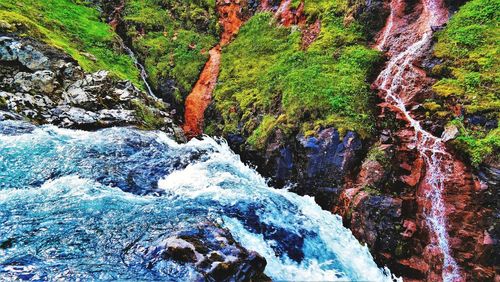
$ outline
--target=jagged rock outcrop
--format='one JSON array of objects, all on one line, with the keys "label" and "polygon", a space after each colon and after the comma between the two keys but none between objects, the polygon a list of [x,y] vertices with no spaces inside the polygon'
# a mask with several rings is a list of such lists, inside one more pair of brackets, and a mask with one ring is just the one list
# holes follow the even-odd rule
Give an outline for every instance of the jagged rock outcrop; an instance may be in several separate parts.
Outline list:
[{"label": "jagged rock outcrop", "polygon": [[352,172],[361,160],[367,145],[355,132],[348,131],[343,137],[335,128],[327,128],[322,130],[315,136],[309,136],[297,135],[294,140],[287,140],[279,129],[271,138],[264,150],[256,150],[244,144],[245,140],[241,135],[228,135],[228,141],[233,149],[241,155],[243,159],[255,165],[264,176],[271,178],[274,186],[281,187],[293,183],[292,190],[300,194],[316,196],[316,200],[324,209],[330,209],[332,202],[331,196],[342,187],[345,177]]},{"label": "jagged rock outcrop", "polygon": [[[37,123],[51,123],[62,127],[86,129],[94,129],[114,126],[133,125],[145,128],[159,129],[181,138],[181,132],[174,124],[167,105],[160,100],[149,96],[137,88],[130,81],[118,81],[109,76],[107,71],[100,71],[92,74],[84,72],[75,61],[59,50],[29,39],[3,36],[0,40],[0,98],[2,110],[11,112],[20,115]],[[13,114],[2,114],[3,118],[13,118]]]}]

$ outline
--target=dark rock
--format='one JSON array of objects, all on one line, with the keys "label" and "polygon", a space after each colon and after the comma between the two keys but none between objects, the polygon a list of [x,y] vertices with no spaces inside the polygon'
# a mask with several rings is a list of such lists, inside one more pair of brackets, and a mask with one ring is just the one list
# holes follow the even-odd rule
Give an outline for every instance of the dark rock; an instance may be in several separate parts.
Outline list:
[{"label": "dark rock", "polygon": [[479,115],[475,115],[467,118],[467,122],[471,125],[478,126],[484,126],[486,124],[487,120],[485,116]]},{"label": "dark rock", "polygon": [[292,173],[293,165],[293,155],[291,149],[288,147],[283,148],[279,149],[279,155],[275,158],[276,166],[276,173],[275,178],[277,181],[284,182],[289,179],[290,179]]},{"label": "dark rock", "polygon": [[323,209],[327,210],[331,210],[331,209],[338,200],[341,192],[341,188],[322,187],[318,187],[315,195],[315,199],[319,206],[320,205]]},{"label": "dark rock", "polygon": [[150,269],[157,267],[158,263],[163,260],[173,260],[182,263],[190,264],[195,268],[202,273],[206,281],[248,281],[253,279],[266,277],[263,273],[267,263],[265,259],[257,253],[252,251],[248,251],[236,242],[228,230],[220,227],[212,223],[207,222],[199,224],[197,228],[185,230],[181,230],[161,241],[157,246],[149,247],[144,250],[140,247],[137,247],[136,253],[144,257],[145,262]]},{"label": "dark rock", "polygon": [[302,173],[299,172],[305,182],[323,186],[334,183],[338,185],[342,184],[343,177],[361,160],[362,147],[363,147],[361,140],[355,132],[349,132],[341,139],[338,132],[335,128],[328,128],[319,132],[317,137],[299,137],[299,141],[305,153],[306,166]]},{"label": "dark rock", "polygon": [[162,255],[162,257],[167,259],[170,258],[177,261],[184,262],[193,262],[197,261],[197,257],[195,251],[195,247],[190,243],[184,240],[176,238],[169,238],[164,241],[165,245],[165,250]]},{"label": "dark rock", "polygon": [[383,0],[368,0],[364,1],[354,0],[350,0],[349,3],[350,11],[346,19],[353,18],[357,20],[364,27],[369,40],[372,40],[378,32],[382,29],[385,24],[386,20],[390,13],[388,5],[385,5]]},{"label": "dark rock", "polygon": [[[343,185],[345,176],[358,166],[364,154],[364,144],[360,137],[354,132],[347,132],[342,138],[336,128],[327,128],[320,131],[314,136],[305,137],[300,135],[288,141],[278,129],[268,141],[266,148],[262,150],[256,150],[247,146],[244,135],[238,134],[227,135],[227,140],[233,150],[241,155],[242,160],[256,166],[257,170],[266,177],[270,177],[271,183],[274,187],[283,187],[291,184],[291,189],[299,194],[315,196],[324,208],[331,209],[325,205],[337,197],[337,188]],[[329,190],[333,195],[326,195]],[[329,186],[331,189],[322,189]]]},{"label": "dark rock", "polygon": [[49,67],[49,59],[40,52],[36,50],[30,45],[25,45],[9,37],[0,37],[0,61],[19,61],[22,65],[31,70],[41,70],[45,69]]}]

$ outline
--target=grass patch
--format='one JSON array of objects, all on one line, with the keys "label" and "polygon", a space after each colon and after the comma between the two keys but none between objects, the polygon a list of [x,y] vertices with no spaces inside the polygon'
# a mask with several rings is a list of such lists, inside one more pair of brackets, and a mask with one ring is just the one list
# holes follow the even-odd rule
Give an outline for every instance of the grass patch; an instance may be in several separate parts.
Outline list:
[{"label": "grass patch", "polygon": [[132,103],[133,107],[134,107],[137,118],[142,122],[142,124],[141,128],[147,130],[151,130],[160,128],[164,123],[162,119],[159,117],[157,117],[152,109],[138,100],[133,100]]},{"label": "grass patch", "polygon": [[453,141],[453,145],[460,151],[464,151],[470,158],[472,165],[477,166],[486,160],[493,159],[493,162],[498,161],[498,154],[500,150],[500,128],[498,127],[495,129],[488,131],[485,130],[480,127],[471,128],[465,126],[462,119],[454,119],[451,123],[458,127],[460,135]]},{"label": "grass patch", "polygon": [[126,23],[128,37],[132,39],[132,44],[139,57],[144,63],[152,83],[155,88],[168,81],[172,81],[173,94],[177,102],[182,102],[198,78],[200,72],[208,58],[208,52],[217,42],[217,18],[215,14],[215,0],[182,1],[162,0],[128,0],[124,12],[124,19]]},{"label": "grass patch", "polygon": [[110,74],[121,79],[128,79],[139,85],[139,74],[132,61],[127,55],[118,50],[118,37],[109,26],[101,21],[99,11],[70,0],[25,0],[21,1],[9,0],[0,0],[0,32],[13,32],[23,36],[29,36],[39,39],[52,46],[62,49],[76,60],[85,71],[92,72],[99,70],[108,70]]}]

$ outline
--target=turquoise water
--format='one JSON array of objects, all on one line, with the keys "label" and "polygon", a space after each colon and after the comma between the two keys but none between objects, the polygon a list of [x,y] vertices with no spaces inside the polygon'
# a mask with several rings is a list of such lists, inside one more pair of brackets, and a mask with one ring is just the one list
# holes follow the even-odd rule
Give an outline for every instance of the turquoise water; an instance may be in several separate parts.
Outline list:
[{"label": "turquoise water", "polygon": [[20,122],[0,122],[0,280],[22,279],[27,280],[154,280],[191,281],[203,277],[193,266],[165,260],[149,269],[147,258],[139,251],[157,244],[177,230],[188,230],[200,222],[208,221],[217,223],[228,229],[240,244],[261,254],[267,261],[266,274],[276,280],[350,280],[391,281],[388,271],[377,267],[366,247],[359,244],[349,231],[342,226],[341,218],[323,210],[310,197],[302,197],[287,191],[270,188],[264,179],[251,168],[245,166],[223,141],[207,138],[179,145],[160,132],[147,132],[126,128],[114,128],[91,132],[61,129],[51,126],[36,127]]}]

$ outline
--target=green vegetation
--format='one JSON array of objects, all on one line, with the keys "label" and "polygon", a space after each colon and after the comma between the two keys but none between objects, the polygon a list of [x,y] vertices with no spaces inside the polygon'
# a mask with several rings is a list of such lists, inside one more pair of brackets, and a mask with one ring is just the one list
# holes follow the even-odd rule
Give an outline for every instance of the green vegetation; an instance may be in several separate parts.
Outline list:
[{"label": "green vegetation", "polygon": [[7,105],[7,101],[4,99],[6,98],[0,97],[0,109],[6,109]]},{"label": "green vegetation", "polygon": [[487,131],[478,126],[474,127],[466,127],[464,124],[462,119],[455,119],[450,123],[458,127],[460,134],[453,142],[454,145],[458,150],[466,152],[470,158],[472,164],[476,166],[480,164],[484,161],[490,158],[494,158],[490,161],[498,162],[498,152],[500,148],[500,128],[497,128],[490,131]]},{"label": "green vegetation", "polygon": [[136,115],[138,119],[142,122],[142,127],[140,128],[147,130],[151,130],[160,128],[164,123],[154,112],[154,110],[148,106],[144,104],[139,100],[134,100],[133,99],[132,104],[135,109]]},{"label": "green vegetation", "polygon": [[381,164],[384,168],[388,169],[391,165],[391,161],[390,158],[386,152],[380,147],[381,143],[377,143],[372,146],[368,152],[367,157],[368,160],[375,161]]},{"label": "green vegetation", "polygon": [[319,17],[322,22],[321,31],[316,41],[306,50],[301,49],[301,32],[295,28],[286,28],[277,25],[272,15],[268,13],[259,13],[252,17],[241,29],[237,37],[230,45],[223,49],[221,71],[218,84],[214,94],[215,106],[222,116],[223,123],[218,130],[227,133],[243,132],[248,137],[248,143],[257,148],[263,148],[270,134],[278,128],[288,136],[298,133],[313,134],[321,127],[334,126],[342,132],[353,130],[366,137],[372,133],[373,123],[370,100],[371,96],[367,79],[371,69],[380,59],[379,53],[363,45],[365,39],[360,25],[354,22],[347,26],[342,23],[346,11],[342,1],[306,1],[305,8],[312,17]]},{"label": "green vegetation", "polygon": [[132,39],[132,44],[139,57],[144,63],[153,85],[156,88],[167,81],[171,81],[175,97],[178,102],[182,102],[184,97],[190,90],[196,81],[201,70],[208,58],[208,51],[217,43],[217,19],[215,13],[215,0],[207,0],[177,1],[169,0],[128,0],[123,13],[128,37]]},{"label": "green vegetation", "polygon": [[91,72],[103,69],[108,70],[113,75],[119,78],[131,80],[136,83],[139,81],[138,72],[130,58],[125,54],[118,50],[118,37],[107,24],[103,23],[97,10],[80,4],[79,1],[65,0],[25,0],[21,1],[13,0],[0,0],[0,32],[12,32],[24,36],[29,36],[42,40],[50,45],[61,49],[77,60],[84,70]]},{"label": "green vegetation", "polygon": [[[472,0],[464,5],[452,18],[446,28],[438,34],[438,42],[435,49],[435,55],[443,59],[444,63],[434,68],[433,72],[441,78],[433,87],[440,98],[439,103],[431,106],[442,113],[441,104],[450,107],[457,105],[463,105],[466,115],[481,115],[490,120],[498,119],[500,115],[500,62],[499,51],[500,29],[498,25],[500,17],[500,0]],[[477,165],[488,157],[497,155],[500,147],[500,132],[498,127],[490,131],[480,126],[472,126],[461,120],[452,121],[460,128],[460,135],[455,142],[456,146],[468,152],[472,162]]]}]

